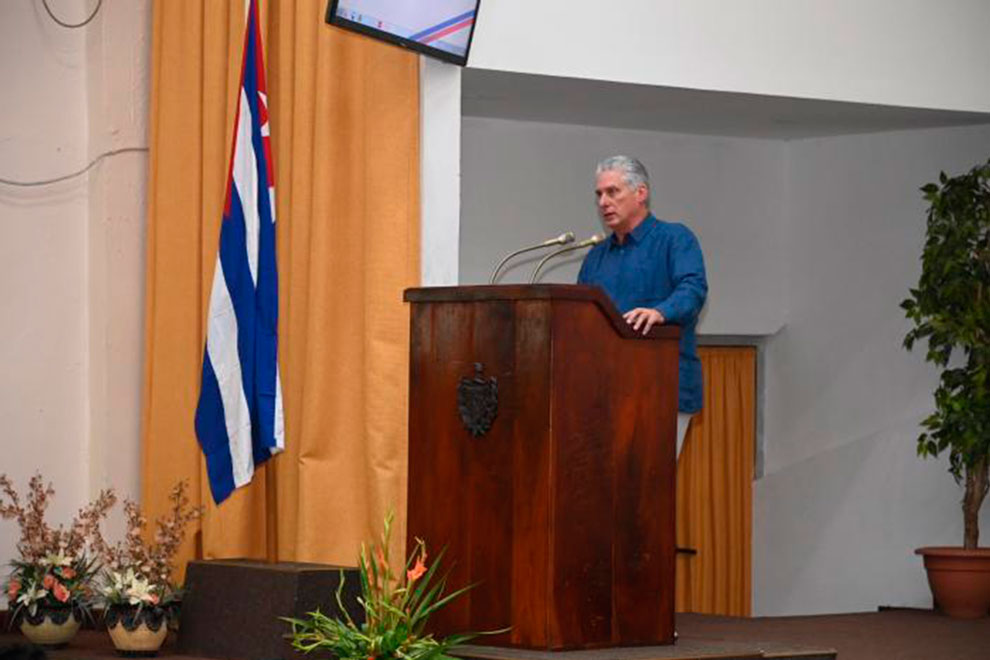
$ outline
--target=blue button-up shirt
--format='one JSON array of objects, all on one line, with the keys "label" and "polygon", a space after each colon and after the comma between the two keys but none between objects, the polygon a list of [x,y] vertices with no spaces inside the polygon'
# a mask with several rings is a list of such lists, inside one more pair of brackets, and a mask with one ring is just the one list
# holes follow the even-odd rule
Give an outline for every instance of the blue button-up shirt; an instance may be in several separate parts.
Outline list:
[{"label": "blue button-up shirt", "polygon": [[682,224],[659,221],[651,214],[626,236],[625,242],[620,245],[615,236],[594,247],[585,258],[578,277],[578,283],[596,285],[603,288],[622,314],[636,307],[647,307],[659,310],[666,322],[681,326],[679,366],[679,411],[693,413],[701,410],[703,397],[701,366],[697,354],[696,326],[698,315],[705,301],[708,289],[703,258],[698,240],[690,230]]}]

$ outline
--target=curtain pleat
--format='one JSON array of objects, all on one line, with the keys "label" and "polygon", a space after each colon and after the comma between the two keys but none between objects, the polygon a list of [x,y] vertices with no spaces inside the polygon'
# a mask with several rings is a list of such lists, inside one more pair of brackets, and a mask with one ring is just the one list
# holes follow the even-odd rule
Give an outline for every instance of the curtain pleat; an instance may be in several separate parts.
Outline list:
[{"label": "curtain pleat", "polygon": [[676,611],[742,616],[750,615],[751,595],[751,546],[752,490],[755,432],[755,385],[756,353],[753,347],[701,347],[699,351],[704,377],[704,402],[702,412],[693,419],[678,465],[677,478],[677,545],[696,550],[696,555],[678,554],[676,580]]},{"label": "curtain pleat", "polygon": [[247,557],[354,564],[359,543],[377,534],[386,511],[395,511],[399,519],[394,538],[399,548],[404,535],[408,358],[408,313],[401,300],[402,290],[419,282],[419,114],[417,57],[405,51],[324,24],[325,0],[272,0],[261,3],[275,177],[280,305],[279,342],[287,450],[257,471],[252,485],[238,490],[218,508],[212,503],[204,463],[193,429],[205,338],[206,315],[219,238],[244,33],[243,0],[157,1],[154,7],[143,426],[142,503],[152,517],[165,511],[168,488],[179,479],[189,480],[194,502],[207,506],[198,534],[183,546],[182,558]]}]

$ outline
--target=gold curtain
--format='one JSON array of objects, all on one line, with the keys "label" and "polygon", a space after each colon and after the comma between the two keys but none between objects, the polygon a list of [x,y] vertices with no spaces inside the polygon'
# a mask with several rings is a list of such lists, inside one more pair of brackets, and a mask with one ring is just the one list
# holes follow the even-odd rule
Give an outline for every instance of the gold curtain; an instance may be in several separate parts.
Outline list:
[{"label": "gold curtain", "polygon": [[742,616],[749,616],[751,604],[751,556],[752,488],[755,433],[755,388],[756,350],[751,347],[700,347],[699,354],[703,367],[704,389],[703,410],[692,421],[678,465],[677,475],[677,545],[697,550],[697,555],[677,555],[675,607],[677,611]]},{"label": "gold curtain", "polygon": [[185,543],[181,558],[247,557],[354,564],[359,542],[377,534],[387,509],[399,514],[395,537],[401,546],[405,510],[408,316],[401,299],[402,289],[419,283],[419,230],[418,63],[416,55],[325,25],[326,0],[270,0],[261,2],[261,29],[266,62],[274,166],[280,296],[279,336],[287,450],[256,472],[253,484],[237,491],[219,508],[214,505],[192,423],[199,390],[208,303],[219,238],[244,35],[244,0],[158,0],[154,5],[143,419],[142,503],[150,518],[165,512],[168,490],[178,479],[189,479],[193,502],[207,506],[199,531]]}]

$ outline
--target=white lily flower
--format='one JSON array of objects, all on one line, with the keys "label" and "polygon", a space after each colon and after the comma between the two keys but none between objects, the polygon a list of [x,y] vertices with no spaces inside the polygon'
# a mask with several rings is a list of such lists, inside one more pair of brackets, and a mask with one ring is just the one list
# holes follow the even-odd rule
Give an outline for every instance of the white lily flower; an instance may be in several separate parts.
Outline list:
[{"label": "white lily flower", "polygon": [[158,599],[152,592],[152,585],[146,579],[140,578],[135,578],[127,592],[129,599],[129,604],[136,605],[146,602],[154,602]]},{"label": "white lily flower", "polygon": [[56,567],[64,567],[71,566],[74,560],[72,556],[65,554],[61,549],[57,552],[48,554],[41,560],[41,564],[45,566]]},{"label": "white lily flower", "polygon": [[38,601],[48,595],[48,591],[40,587],[37,582],[33,582],[28,588],[23,590],[16,602],[23,605],[27,606],[32,617],[36,614]]},{"label": "white lily flower", "polygon": [[105,575],[106,582],[102,590],[103,595],[112,600],[119,598],[123,598],[134,578],[134,574],[132,570],[125,572],[115,570],[113,571],[107,571]]},{"label": "white lily flower", "polygon": [[121,593],[126,590],[127,587],[134,578],[133,571],[129,571],[122,573],[118,571],[113,573],[115,590]]}]

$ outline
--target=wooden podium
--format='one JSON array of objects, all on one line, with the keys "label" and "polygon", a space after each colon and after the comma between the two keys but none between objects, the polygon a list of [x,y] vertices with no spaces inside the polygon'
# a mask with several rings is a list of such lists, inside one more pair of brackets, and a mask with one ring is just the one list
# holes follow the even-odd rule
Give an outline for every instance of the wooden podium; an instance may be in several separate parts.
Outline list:
[{"label": "wooden podium", "polygon": [[675,454],[679,328],[655,327],[647,338],[633,332],[600,289],[574,285],[409,288],[403,297],[411,306],[408,539],[424,538],[433,556],[445,545],[450,588],[477,583],[475,588],[436,614],[431,624],[442,633],[512,628],[508,634],[478,639],[481,644],[553,650],[673,643],[674,573]]}]

